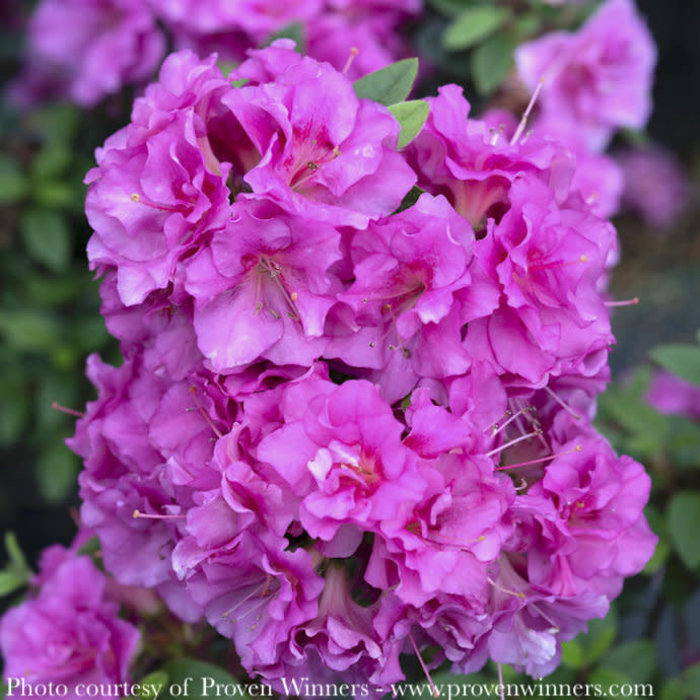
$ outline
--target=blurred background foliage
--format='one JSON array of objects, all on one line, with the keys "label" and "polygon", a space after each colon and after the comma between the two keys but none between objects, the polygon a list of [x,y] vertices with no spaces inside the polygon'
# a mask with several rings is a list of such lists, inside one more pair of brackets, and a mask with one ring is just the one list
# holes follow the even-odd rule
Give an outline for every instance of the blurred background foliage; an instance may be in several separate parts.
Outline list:
[{"label": "blurred background foliage", "polygon": [[[73,431],[74,417],[53,407],[54,402],[78,411],[93,394],[84,376],[85,356],[94,351],[117,363],[118,355],[100,317],[98,291],[84,260],[89,230],[83,211],[83,177],[93,163],[93,150],[126,121],[133,95],[125,93],[90,111],[65,104],[48,104],[28,113],[16,113],[5,98],[0,104],[0,459],[1,465],[0,530],[15,530],[31,563],[40,549],[55,541],[68,542],[76,529],[69,514],[78,504],[76,492],[77,459],[62,443]],[[700,349],[694,342],[700,323],[700,249],[698,208],[688,211],[671,231],[660,234],[630,214],[617,218],[623,259],[613,278],[613,297],[640,296],[640,305],[618,310],[613,323],[619,343],[612,356],[613,384],[601,399],[597,425],[618,449],[647,465],[654,487],[647,517],[660,539],[656,554],[641,575],[629,581],[608,618],[591,623],[589,633],[565,644],[562,666],[546,682],[653,683],[662,700],[700,699],[700,422],[687,417],[658,414],[645,400],[656,366],[663,366],[700,388]],[[487,105],[522,110],[513,72],[513,48],[547,30],[576,27],[595,6],[595,2],[554,6],[538,0],[427,0],[427,16],[406,30],[425,66],[420,94],[432,94],[439,83],[461,82],[476,112]],[[648,131],[653,140],[671,149],[680,158],[697,194],[700,159],[697,131],[700,46],[695,35],[700,18],[698,0],[638,0],[659,46],[654,115]],[[22,22],[32,3],[8,0],[0,10],[0,80],[5,84],[17,74],[22,48]],[[197,653],[190,635],[172,636],[160,665],[142,669],[144,673],[186,674],[187,664],[166,661]],[[13,581],[26,576],[27,565],[14,538],[7,538],[7,565],[0,575],[0,595],[13,589]],[[467,680],[495,680],[495,668]],[[683,349],[656,348],[661,343],[683,343]],[[645,141],[648,135],[628,135],[620,140]],[[528,682],[505,669],[505,680]],[[436,681],[455,682],[437,672]],[[224,664],[226,644],[216,660]]]}]

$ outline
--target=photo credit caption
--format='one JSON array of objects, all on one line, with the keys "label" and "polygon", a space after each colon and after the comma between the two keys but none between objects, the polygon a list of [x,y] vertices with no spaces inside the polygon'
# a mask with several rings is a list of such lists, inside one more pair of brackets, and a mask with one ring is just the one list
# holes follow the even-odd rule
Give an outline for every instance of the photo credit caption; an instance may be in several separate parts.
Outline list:
[{"label": "photo credit caption", "polygon": [[75,685],[55,682],[41,683],[28,683],[25,678],[10,677],[6,679],[7,688],[5,697],[36,697],[57,698],[71,696],[90,698],[146,698],[153,700],[164,697],[236,697],[272,697],[273,691],[269,685],[262,683],[222,683],[211,677],[206,676],[199,678],[187,677],[180,683],[135,683],[129,682],[111,683],[79,683]]}]

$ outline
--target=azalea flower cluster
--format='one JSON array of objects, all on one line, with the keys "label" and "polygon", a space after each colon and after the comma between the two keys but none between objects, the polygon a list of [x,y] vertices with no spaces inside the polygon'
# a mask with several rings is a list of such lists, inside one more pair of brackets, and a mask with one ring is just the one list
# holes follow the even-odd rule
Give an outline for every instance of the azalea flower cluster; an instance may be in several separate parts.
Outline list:
[{"label": "azalea flower cluster", "polygon": [[88,250],[91,265],[102,277],[103,314],[125,357],[118,368],[91,356],[87,371],[99,394],[77,426],[71,447],[83,457],[81,520],[100,537],[104,566],[121,584],[154,588],[175,614],[188,621],[204,619],[234,643],[245,669],[273,684],[282,677],[371,682],[379,689],[404,677],[399,656],[412,653],[468,674],[491,658],[542,677],[559,665],[561,643],[585,629],[587,620],[604,615],[626,577],[640,571],[656,544],[642,513],[650,489],[643,466],[616,453],[591,425],[596,396],[608,380],[608,353],[613,340],[603,289],[616,253],[615,229],[586,201],[570,150],[493,112],[475,120],[459,87],[443,86],[421,133],[405,150],[397,150],[400,125],[386,106],[357,96],[347,75],[294,51],[291,41],[278,40],[225,77],[214,62],[184,50],[168,57],[155,84],[135,103],[131,123],[106,141],[88,178],[87,214],[94,231]]},{"label": "azalea flower cluster", "polygon": [[246,50],[262,45],[278,32],[298,31],[305,42],[307,54],[342,69],[352,47],[358,55],[350,70],[351,76],[356,77],[385,66],[407,51],[398,29],[421,11],[421,0],[246,0],[234,3],[220,0],[41,0],[29,21],[25,71],[14,87],[14,95],[18,103],[28,105],[48,97],[66,98],[84,107],[90,107],[127,85],[142,85],[152,76],[160,64],[168,41],[179,49],[189,48],[204,54],[216,50],[223,60],[238,62],[244,59]]}]

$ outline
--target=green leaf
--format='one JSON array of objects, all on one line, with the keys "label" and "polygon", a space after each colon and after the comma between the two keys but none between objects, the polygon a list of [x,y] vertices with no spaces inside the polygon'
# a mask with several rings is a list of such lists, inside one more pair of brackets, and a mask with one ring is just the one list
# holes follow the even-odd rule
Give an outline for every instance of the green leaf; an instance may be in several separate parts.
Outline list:
[{"label": "green leaf", "polygon": [[672,499],[668,507],[667,522],[670,537],[675,549],[684,563],[689,569],[693,570],[700,566],[700,492],[677,493]]},{"label": "green leaf", "polygon": [[46,144],[36,156],[32,162],[31,166],[33,176],[42,180],[49,180],[60,176],[66,172],[70,166],[73,158],[72,152],[66,144],[60,142]]},{"label": "green leaf", "polygon": [[608,689],[611,685],[616,684],[620,686],[631,682],[632,680],[630,676],[624,672],[617,669],[601,668],[597,668],[593,670],[588,678],[588,682],[593,685],[597,685]]},{"label": "green leaf", "polygon": [[656,671],[656,655],[654,643],[649,640],[637,640],[618,644],[609,650],[600,664],[601,668],[615,671],[624,675],[635,682],[647,683]]},{"label": "green leaf", "polygon": [[13,311],[0,309],[0,332],[5,338],[8,344],[18,350],[37,351],[44,351],[54,346],[60,333],[58,325],[55,318],[35,311]]},{"label": "green leaf", "polygon": [[91,555],[95,554],[101,550],[101,542],[97,536],[93,536],[80,547],[77,554],[86,555]]},{"label": "green leaf", "polygon": [[688,700],[688,696],[685,691],[682,682],[679,678],[672,678],[663,684],[660,695],[661,700]]},{"label": "green leaf", "polygon": [[583,648],[579,640],[575,639],[571,641],[562,643],[562,664],[569,668],[579,670],[585,666],[585,657]]},{"label": "green leaf", "polygon": [[65,271],[70,263],[71,248],[70,233],[63,217],[54,211],[43,209],[29,209],[23,215],[20,222],[20,232],[24,246],[33,258],[55,272]]},{"label": "green leaf", "polygon": [[626,450],[634,447],[634,452],[644,456],[651,455],[658,451],[660,445],[666,444],[670,421],[668,417],[658,413],[650,406],[646,404],[644,397],[646,393],[649,380],[649,370],[642,370],[634,374],[628,386],[614,385],[600,397],[600,410],[599,427],[605,428],[605,420],[611,420],[620,425],[629,436],[630,442],[623,445]]},{"label": "green leaf", "polygon": [[669,448],[673,464],[675,469],[696,469],[700,467],[700,423],[681,416],[675,415],[670,421],[670,431],[665,444]]},{"label": "green leaf", "polygon": [[0,596],[9,595],[21,587],[26,583],[26,577],[13,570],[6,570],[4,571],[0,571]]},{"label": "green leaf", "polygon": [[471,65],[474,81],[478,91],[483,95],[489,95],[499,87],[506,77],[514,64],[513,55],[515,48],[515,42],[510,37],[500,34],[492,37],[476,48],[472,56]]},{"label": "green leaf", "polygon": [[3,206],[13,204],[21,200],[28,192],[29,188],[29,184],[19,165],[15,160],[4,154],[0,154],[0,205]]},{"label": "green leaf", "polygon": [[[217,66],[221,72],[225,77],[229,76],[232,70],[238,65],[236,62],[225,60],[217,60]],[[249,80],[245,79],[243,81],[232,81],[232,85],[235,87],[240,87],[235,83],[240,82],[244,84]]]},{"label": "green leaf", "polygon": [[357,80],[354,84],[354,89],[357,96],[375,101],[388,107],[397,103],[403,102],[408,96],[413,86],[418,70],[418,58],[409,58],[394,63],[386,67],[371,73]]},{"label": "green leaf", "polygon": [[58,442],[49,447],[39,456],[36,467],[36,476],[39,493],[44,500],[50,503],[59,503],[65,500],[76,487],[76,479],[78,468],[76,457],[62,444]]},{"label": "green leaf", "polygon": [[470,48],[493,33],[505,22],[509,15],[509,11],[504,8],[484,5],[471,8],[464,11],[449,25],[442,38],[443,47],[447,50],[458,51]]},{"label": "green leaf", "polygon": [[418,135],[426,121],[429,114],[429,104],[423,100],[413,100],[392,105],[389,108],[392,113],[400,124],[401,129],[398,141],[398,148],[400,149],[406,146]]},{"label": "green leaf", "polygon": [[170,678],[165,670],[156,670],[142,678],[139,682],[141,688],[140,697],[148,699],[155,698],[157,694],[152,691],[152,686],[162,687],[164,689],[168,687]]},{"label": "green leaf", "polygon": [[22,572],[28,572],[29,568],[25,557],[20,547],[14,532],[9,531],[5,533],[4,541],[6,550],[10,561],[15,570]]},{"label": "green leaf", "polygon": [[[414,186],[405,196],[402,201],[398,209],[393,213],[398,213],[403,211],[411,207],[416,203],[419,198],[425,191],[418,186]],[[408,397],[410,400],[410,393]]]},{"label": "green leaf", "polygon": [[48,209],[59,208],[71,208],[74,204],[76,200],[81,198],[83,194],[79,195],[72,181],[63,181],[50,180],[38,182],[34,193],[37,204]]},{"label": "green leaf", "polygon": [[664,368],[688,382],[700,387],[700,347],[690,345],[678,344],[670,344],[656,347],[650,353],[653,360]]},{"label": "green leaf", "polygon": [[[167,662],[161,670],[166,673],[169,679],[169,685],[158,698],[167,699],[181,697],[176,693],[171,695],[170,688],[175,685],[182,687],[187,678],[193,679],[189,683],[189,690],[186,697],[192,700],[198,700],[205,697],[213,697],[216,691],[204,688],[204,679],[212,679],[217,683],[237,685],[241,683],[225,670],[210,663],[192,659],[183,658]],[[249,697],[241,689],[241,693],[236,693],[236,697],[245,699]]]},{"label": "green leaf", "polygon": [[650,528],[659,538],[654,553],[645,566],[643,572],[648,575],[654,573],[666,563],[670,554],[670,546],[667,539],[665,526],[661,514],[657,508],[652,505],[648,505],[645,512]]},{"label": "green leaf", "polygon": [[518,17],[515,24],[516,31],[520,40],[525,40],[534,36],[540,32],[542,25],[542,18],[538,12],[532,12]]},{"label": "green leaf", "polygon": [[588,632],[583,635],[579,635],[576,639],[581,645],[585,661],[585,666],[589,667],[601,658],[613,642],[617,632],[617,620],[613,609],[612,609],[604,619],[594,619],[589,624]]}]

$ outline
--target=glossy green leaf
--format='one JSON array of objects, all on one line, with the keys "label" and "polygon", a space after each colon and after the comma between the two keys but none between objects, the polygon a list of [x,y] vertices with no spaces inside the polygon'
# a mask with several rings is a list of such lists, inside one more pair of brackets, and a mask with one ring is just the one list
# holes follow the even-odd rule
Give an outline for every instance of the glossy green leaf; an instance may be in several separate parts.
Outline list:
[{"label": "glossy green leaf", "polygon": [[55,272],[66,271],[70,261],[71,250],[70,233],[64,218],[56,212],[48,209],[29,209],[23,214],[20,224],[20,230],[24,246],[33,258]]},{"label": "glossy green leaf", "polygon": [[669,505],[667,515],[667,525],[672,544],[686,566],[692,570],[700,566],[700,492],[677,493],[672,499]]},{"label": "glossy green leaf", "polygon": [[664,368],[688,382],[700,387],[700,347],[691,345],[677,344],[661,345],[653,349],[650,353],[653,360]]},{"label": "glossy green leaf", "polygon": [[423,127],[429,114],[429,104],[423,100],[415,100],[396,104],[389,107],[390,110],[400,124],[401,129],[398,141],[398,149],[402,148],[409,144],[418,134]]},{"label": "glossy green leaf", "polygon": [[384,68],[369,74],[361,78],[354,83],[354,89],[357,96],[375,101],[388,107],[404,101],[408,97],[418,72],[418,58],[409,58],[394,63]]},{"label": "glossy green leaf", "polygon": [[472,7],[464,11],[449,25],[442,38],[442,43],[444,48],[451,51],[456,51],[468,49],[492,34],[504,23],[510,14],[508,10],[497,6],[489,5]]},{"label": "glossy green leaf", "polygon": [[515,49],[515,43],[510,37],[500,34],[490,38],[474,50],[471,63],[473,78],[478,91],[483,95],[489,95],[497,89],[504,81],[514,64],[513,54]]}]

